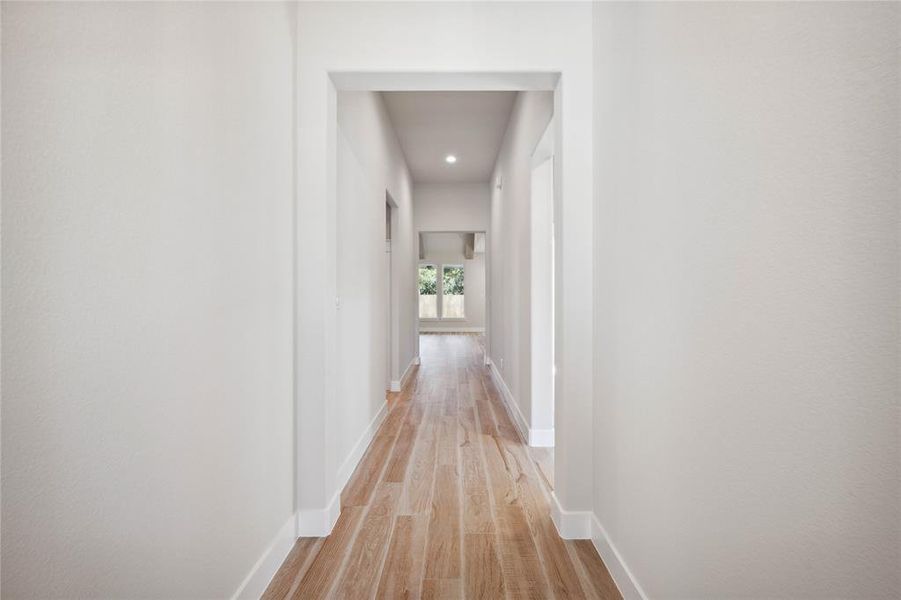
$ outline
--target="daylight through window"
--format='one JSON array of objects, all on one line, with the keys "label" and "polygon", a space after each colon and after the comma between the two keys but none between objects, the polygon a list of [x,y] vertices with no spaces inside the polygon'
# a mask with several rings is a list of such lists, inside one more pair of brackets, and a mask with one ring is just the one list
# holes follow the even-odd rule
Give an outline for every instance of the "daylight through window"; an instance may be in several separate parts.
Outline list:
[{"label": "daylight through window", "polygon": [[419,319],[465,319],[464,274],[464,265],[444,265],[420,264],[418,272],[419,298]]},{"label": "daylight through window", "polygon": [[443,265],[442,315],[442,318],[464,318],[464,269],[462,265]]},{"label": "daylight through window", "polygon": [[437,318],[438,314],[437,303],[438,294],[437,269],[435,265],[420,265],[418,278],[419,286],[419,318]]}]

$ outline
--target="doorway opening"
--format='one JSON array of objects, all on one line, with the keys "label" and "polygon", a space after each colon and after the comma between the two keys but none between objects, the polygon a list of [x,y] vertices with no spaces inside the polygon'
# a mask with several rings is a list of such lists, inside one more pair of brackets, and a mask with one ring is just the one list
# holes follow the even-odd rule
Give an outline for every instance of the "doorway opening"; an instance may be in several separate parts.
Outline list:
[{"label": "doorway opening", "polygon": [[[568,399],[564,375],[553,362],[572,355],[572,367],[581,365],[584,354],[570,351],[584,341],[577,335],[557,336],[562,320],[558,272],[563,261],[560,181],[562,121],[562,96],[560,73],[329,73],[327,135],[338,150],[325,169],[332,181],[324,191],[336,194],[338,222],[330,245],[341,283],[335,302],[339,332],[337,348],[322,355],[326,373],[334,373],[339,384],[335,395],[326,389],[325,411],[315,408],[316,399],[298,408],[298,417],[309,415],[323,421],[322,446],[326,461],[323,496],[333,498],[299,532],[329,531],[338,513],[338,496],[385,415],[364,371],[355,379],[352,354],[373,374],[378,371],[379,389],[402,389],[420,360],[419,334],[429,329],[474,327],[483,337],[485,373],[491,378],[520,437],[530,446],[558,448],[553,463],[543,461],[546,478],[556,489],[568,460],[577,472],[585,461],[557,445],[558,438],[574,449],[585,445],[557,434],[557,429],[579,431],[590,424],[561,422],[559,416]],[[389,96],[490,94],[510,97],[498,129],[501,146],[489,151],[490,163],[477,180],[430,182],[413,177],[407,163],[424,156],[444,168],[465,168],[475,153],[454,144],[427,152],[410,152]],[[454,234],[464,249],[484,256],[484,320],[478,325],[465,324],[475,313],[468,303],[473,287],[473,267],[463,259],[420,259],[421,234]],[[487,224],[449,218],[447,209],[468,195],[480,202],[488,214]],[[370,264],[364,246],[372,237],[366,228],[371,226],[385,245],[375,269],[361,271],[360,264]],[[547,279],[541,282],[534,274],[533,230],[537,224],[545,236],[541,260]],[[298,454],[299,486],[306,471],[322,471],[319,452],[309,450]],[[429,196],[439,218],[423,224],[420,200]],[[420,293],[420,260],[435,286],[432,294]],[[381,200],[362,214],[354,213],[376,186]],[[355,390],[367,396],[360,409],[342,406]],[[304,498],[313,498],[316,488],[300,490],[299,523],[305,521]],[[556,149],[534,164],[544,139],[552,140]],[[352,122],[366,112],[375,115],[371,124]],[[545,192],[540,199],[532,199],[533,180]],[[541,374],[544,392],[538,392],[532,373]],[[530,301],[539,287],[543,298],[538,303]],[[377,304],[350,302],[379,297]],[[581,383],[585,369],[571,370]],[[357,143],[368,136],[380,138],[374,143]],[[555,522],[563,514],[554,500]],[[445,105],[460,108],[458,97]],[[404,165],[388,164],[396,155]],[[435,297],[422,306],[422,295]],[[353,276],[342,275],[342,269],[352,269]],[[584,403],[580,395],[573,395],[574,402]],[[579,404],[572,413],[585,414]],[[542,328],[533,326],[540,314]],[[466,128],[446,127],[449,133]],[[433,126],[442,120],[423,120]]]},{"label": "doorway opening", "polygon": [[486,254],[486,235],[485,231],[471,232],[430,232],[419,232],[417,238],[419,242],[417,273],[418,307],[418,333],[485,333],[485,316],[487,303]]}]

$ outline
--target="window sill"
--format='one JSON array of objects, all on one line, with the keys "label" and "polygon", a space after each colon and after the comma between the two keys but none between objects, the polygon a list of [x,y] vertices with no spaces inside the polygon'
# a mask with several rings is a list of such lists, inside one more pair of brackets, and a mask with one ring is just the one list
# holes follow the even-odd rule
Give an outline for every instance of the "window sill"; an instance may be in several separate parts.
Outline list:
[{"label": "window sill", "polygon": [[419,318],[420,322],[432,323],[449,322],[464,322],[468,319],[464,318]]}]

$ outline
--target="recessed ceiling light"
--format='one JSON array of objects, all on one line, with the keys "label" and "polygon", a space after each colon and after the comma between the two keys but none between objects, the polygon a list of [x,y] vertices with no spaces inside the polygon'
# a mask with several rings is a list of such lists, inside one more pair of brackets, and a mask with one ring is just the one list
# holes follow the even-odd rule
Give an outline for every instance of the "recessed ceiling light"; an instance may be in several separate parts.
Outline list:
[{"label": "recessed ceiling light", "polygon": [[457,159],[455,155],[451,154],[450,154],[445,157],[445,161],[450,164],[452,164],[456,163]]}]

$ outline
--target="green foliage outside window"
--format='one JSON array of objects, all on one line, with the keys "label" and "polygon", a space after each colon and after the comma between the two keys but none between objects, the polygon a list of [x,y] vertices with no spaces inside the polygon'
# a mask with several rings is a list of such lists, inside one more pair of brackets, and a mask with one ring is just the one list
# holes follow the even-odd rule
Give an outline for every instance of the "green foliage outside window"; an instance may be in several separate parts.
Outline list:
[{"label": "green foliage outside window", "polygon": [[443,291],[445,295],[464,295],[464,270],[462,266],[445,266],[443,270]]},{"label": "green foliage outside window", "polygon": [[436,267],[433,265],[423,265],[419,267],[419,291],[420,295],[437,295],[437,276]]}]

